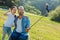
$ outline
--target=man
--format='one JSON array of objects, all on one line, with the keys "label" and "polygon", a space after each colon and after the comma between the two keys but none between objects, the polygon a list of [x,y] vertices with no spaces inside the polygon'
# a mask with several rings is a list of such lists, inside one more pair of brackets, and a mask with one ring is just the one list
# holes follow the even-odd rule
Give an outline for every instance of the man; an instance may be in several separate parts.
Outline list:
[{"label": "man", "polygon": [[17,7],[13,6],[9,9],[11,9],[11,13],[10,11],[4,14],[4,15],[8,16],[8,17],[4,25],[3,29],[3,33],[2,40],[6,40],[5,39],[6,34],[8,34],[8,38],[9,36],[10,35],[12,31],[11,32],[11,28],[14,22],[15,17],[14,16],[15,12],[16,14],[16,8]]},{"label": "man", "polygon": [[49,5],[50,4],[46,3],[46,9],[48,13],[49,11]]},{"label": "man", "polygon": [[23,15],[24,13],[24,7],[23,6],[19,6],[18,9],[19,16],[17,17],[16,18],[14,22],[15,24],[15,28],[9,39],[10,40],[28,40],[28,34],[30,27],[30,21],[28,17]]}]

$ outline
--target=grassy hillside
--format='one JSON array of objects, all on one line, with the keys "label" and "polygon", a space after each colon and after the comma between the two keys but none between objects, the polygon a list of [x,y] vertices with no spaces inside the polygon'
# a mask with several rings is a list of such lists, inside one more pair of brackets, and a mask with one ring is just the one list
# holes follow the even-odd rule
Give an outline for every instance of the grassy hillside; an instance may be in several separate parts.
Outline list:
[{"label": "grassy hillside", "polygon": [[[60,40],[60,23],[57,23],[52,21],[48,18],[47,17],[43,17],[38,23],[31,28],[29,34],[30,32],[30,39],[33,40]],[[41,17],[43,16],[39,16],[25,12],[25,14],[27,17],[28,15],[31,21],[31,25]],[[5,20],[2,20],[2,18],[0,18],[0,40],[1,40],[2,36],[2,26]],[[4,11],[0,11],[0,12],[4,13]],[[0,16],[4,15],[0,13]],[[7,36],[6,39],[7,40]]]}]

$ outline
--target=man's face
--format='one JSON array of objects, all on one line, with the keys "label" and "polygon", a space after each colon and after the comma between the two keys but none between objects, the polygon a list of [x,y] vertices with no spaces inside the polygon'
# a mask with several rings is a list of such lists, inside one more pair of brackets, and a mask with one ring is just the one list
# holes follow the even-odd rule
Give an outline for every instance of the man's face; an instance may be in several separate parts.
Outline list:
[{"label": "man's face", "polygon": [[12,9],[13,14],[15,14],[17,9],[15,8]]},{"label": "man's face", "polygon": [[24,13],[24,9],[20,8],[18,10],[19,15],[21,15],[21,17]]}]

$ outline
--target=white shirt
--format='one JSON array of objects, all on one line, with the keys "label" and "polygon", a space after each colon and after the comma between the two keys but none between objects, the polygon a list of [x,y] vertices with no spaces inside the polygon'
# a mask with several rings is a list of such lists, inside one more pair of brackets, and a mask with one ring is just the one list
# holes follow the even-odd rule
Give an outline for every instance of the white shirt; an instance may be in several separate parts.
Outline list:
[{"label": "white shirt", "polygon": [[9,12],[7,13],[8,17],[4,25],[6,27],[12,27],[12,26],[14,22],[15,17],[14,16],[11,12]]},{"label": "white shirt", "polygon": [[17,26],[16,31],[19,33],[23,32],[22,31],[22,19],[20,19],[18,18],[17,22]]}]

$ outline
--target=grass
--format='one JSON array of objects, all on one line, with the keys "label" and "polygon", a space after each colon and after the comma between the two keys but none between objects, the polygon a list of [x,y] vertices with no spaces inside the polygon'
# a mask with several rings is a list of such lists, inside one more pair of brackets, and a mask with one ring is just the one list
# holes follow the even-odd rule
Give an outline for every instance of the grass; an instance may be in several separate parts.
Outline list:
[{"label": "grass", "polygon": [[[51,21],[48,17],[43,17],[42,19],[31,28],[29,33],[30,35],[30,40],[60,40],[60,23],[55,22]],[[31,25],[41,17],[43,16],[39,16],[25,12],[25,15],[29,17],[31,21]],[[4,23],[5,19],[4,21],[1,17],[0,20],[0,38],[1,36],[0,40],[1,40],[2,36],[2,27]],[[4,13],[6,11],[0,11],[0,12]],[[8,37],[6,37],[6,40],[7,40]],[[1,15],[0,14],[0,16],[1,16]]]}]

